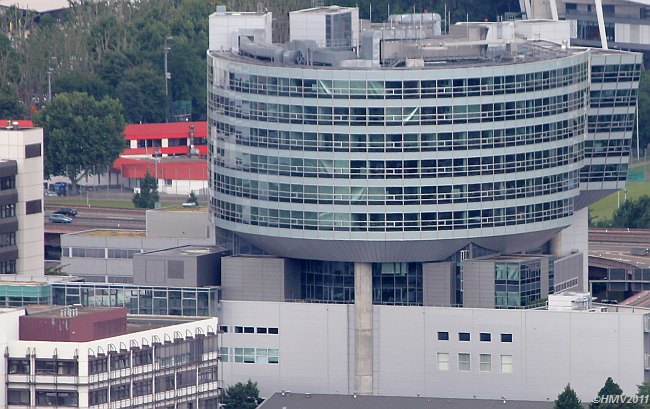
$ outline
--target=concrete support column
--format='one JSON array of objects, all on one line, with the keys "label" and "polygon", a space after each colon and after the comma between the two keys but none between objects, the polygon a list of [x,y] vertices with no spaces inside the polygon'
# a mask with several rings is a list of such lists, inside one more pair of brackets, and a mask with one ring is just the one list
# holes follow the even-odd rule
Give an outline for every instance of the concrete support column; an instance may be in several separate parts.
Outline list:
[{"label": "concrete support column", "polygon": [[355,389],[357,394],[362,395],[372,395],[373,389],[373,315],[372,292],[372,263],[355,263],[354,267],[355,279]]}]

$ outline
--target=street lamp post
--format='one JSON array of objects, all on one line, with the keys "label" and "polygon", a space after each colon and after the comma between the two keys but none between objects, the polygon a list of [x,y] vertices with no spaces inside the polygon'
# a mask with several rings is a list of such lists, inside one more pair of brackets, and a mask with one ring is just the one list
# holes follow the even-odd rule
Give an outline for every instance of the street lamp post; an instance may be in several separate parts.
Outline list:
[{"label": "street lamp post", "polygon": [[165,87],[165,95],[168,96],[168,81],[171,77],[171,75],[169,71],[168,70],[168,52],[172,48],[168,46],[168,41],[172,39],[174,37],[170,36],[169,36],[164,39],[164,45],[163,49],[164,57],[164,65]]},{"label": "street lamp post", "polygon": [[53,67],[49,67],[47,72],[48,86],[48,104],[51,100],[51,75],[53,71]]},{"label": "street lamp post", "polygon": [[49,103],[50,102],[52,97],[51,86],[51,76],[54,70],[52,66],[53,61],[56,65],[57,59],[56,57],[50,57],[48,63],[47,75],[48,85],[48,97],[47,102]]}]

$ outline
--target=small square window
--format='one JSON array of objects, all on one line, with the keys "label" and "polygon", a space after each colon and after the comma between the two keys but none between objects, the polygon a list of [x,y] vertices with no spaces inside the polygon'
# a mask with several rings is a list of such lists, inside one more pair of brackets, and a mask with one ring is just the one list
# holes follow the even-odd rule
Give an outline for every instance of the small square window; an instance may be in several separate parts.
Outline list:
[{"label": "small square window", "polygon": [[223,325],[221,326],[220,327],[221,332],[226,333],[228,333],[228,326]]},{"label": "small square window", "polygon": [[491,334],[489,333],[480,333],[480,341],[485,342],[491,342]]},{"label": "small square window", "polygon": [[254,333],[254,327],[244,327],[244,333]]},{"label": "small square window", "polygon": [[459,341],[463,341],[466,342],[470,341],[470,333],[464,332],[459,332],[458,335]]},{"label": "small square window", "polygon": [[513,338],[512,339],[512,334],[504,333],[502,333],[501,336],[501,342],[504,342],[511,343]]},{"label": "small square window", "polygon": [[237,333],[243,333],[243,327],[241,326],[235,326],[234,328],[234,332]]},{"label": "small square window", "polygon": [[442,340],[447,341],[449,340],[449,333],[447,332],[438,332],[438,340]]},{"label": "small square window", "polygon": [[267,332],[267,328],[265,327],[257,327],[257,333],[260,334],[266,334]]},{"label": "small square window", "polygon": [[279,333],[278,328],[270,327],[268,329],[268,333],[271,334],[277,334]]}]

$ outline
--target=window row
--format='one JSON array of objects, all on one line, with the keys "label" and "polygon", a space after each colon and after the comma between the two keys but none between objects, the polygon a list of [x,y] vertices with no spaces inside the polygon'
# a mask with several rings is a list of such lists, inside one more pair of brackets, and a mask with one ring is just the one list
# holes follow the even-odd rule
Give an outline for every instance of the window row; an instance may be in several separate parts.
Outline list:
[{"label": "window row", "polygon": [[4,247],[17,245],[16,244],[16,235],[15,231],[10,233],[1,233],[0,236],[0,247]]},{"label": "window row", "polygon": [[134,380],[132,383],[125,383],[92,390],[89,391],[89,405],[96,405],[119,401],[166,391],[194,386],[217,381],[217,375],[218,371],[216,366],[201,368],[187,370],[174,374],[170,374],[157,376],[153,379]]},{"label": "window row", "polygon": [[132,259],[134,254],[138,254],[143,251],[139,249],[106,249],[102,248],[64,247],[62,249],[64,257],[71,253],[71,257],[90,258],[94,258],[125,259]]},{"label": "window row", "polygon": [[588,63],[582,63],[568,67],[536,72],[498,76],[427,80],[384,81],[378,80],[335,80],[300,78],[274,77],[234,72],[220,72],[221,76],[228,79],[227,88],[231,91],[262,95],[314,98],[375,99],[401,99],[440,98],[521,93],[552,89],[586,81]]},{"label": "window row", "polygon": [[622,139],[603,139],[589,140],[585,141],[584,150],[585,157],[612,157],[629,156],[631,139]]},{"label": "window row", "polygon": [[277,202],[323,204],[362,205],[408,205],[489,202],[550,195],[578,188],[578,171],[536,178],[484,183],[434,186],[382,187],[323,186],[267,182],[237,178],[215,173],[213,175],[213,186],[216,192],[238,197]]},{"label": "window row", "polygon": [[554,292],[557,293],[576,287],[577,287],[578,283],[578,279],[576,278],[572,278],[568,280],[560,283],[559,283],[554,286]]},{"label": "window row", "polygon": [[17,272],[17,267],[16,260],[6,260],[4,261],[0,261],[0,274],[16,274]]},{"label": "window row", "polygon": [[213,199],[213,210],[215,217],[224,220],[244,224],[297,230],[352,231],[429,231],[460,230],[528,224],[564,218],[573,215],[573,199],[568,199],[513,207],[477,210],[446,212],[402,213],[356,213],[308,212],[249,207],[243,212],[243,206]]},{"label": "window row", "polygon": [[[232,326],[232,333],[242,333],[251,334],[255,333],[260,334],[278,334],[280,330],[276,327],[263,327],[241,326]],[[224,325],[220,326],[220,330],[225,333],[230,332],[231,327]]]},{"label": "window row", "polygon": [[4,190],[15,189],[16,185],[16,179],[15,175],[10,176],[0,177],[0,190]]},{"label": "window row", "polygon": [[7,204],[5,205],[1,205],[0,208],[0,218],[6,218],[15,217],[16,215],[16,205],[14,204]]},{"label": "window row", "polygon": [[585,165],[580,171],[580,183],[610,181],[625,181],[627,177],[628,165],[624,163],[623,164],[593,165]]},{"label": "window row", "polygon": [[162,368],[198,363],[203,361],[205,353],[217,351],[217,336],[210,334],[200,338],[183,340],[178,339],[171,343],[167,343],[153,348],[149,347],[144,347],[125,352],[112,352],[104,356],[89,356],[88,361],[88,373],[91,375],[145,365],[156,363]]},{"label": "window row", "polygon": [[[591,70],[591,79],[592,83],[613,82],[634,82],[639,81],[641,68],[640,64],[611,64],[607,65],[592,65]],[[614,41],[613,37],[610,41]]]},{"label": "window row", "polygon": [[404,160],[341,160],[296,158],[249,154],[240,152],[226,152],[219,148],[215,159],[216,166],[250,173],[300,177],[354,179],[406,179],[459,177],[527,172],[560,167],[579,162],[583,159],[583,144],[578,144],[539,151],[491,156],[482,156],[442,159]]},{"label": "window row", "polygon": [[[467,342],[471,341],[471,334],[468,332],[457,332],[458,341],[463,342]],[[450,336],[448,331],[437,331],[437,339],[440,341],[450,341]],[[487,332],[479,332],[479,340],[482,342],[492,342],[492,334]],[[511,333],[500,333],[500,341],[504,343],[512,343],[513,338]]]},{"label": "window row", "polygon": [[365,126],[401,126],[465,124],[470,123],[488,123],[531,119],[552,116],[580,110],[587,105],[587,95],[585,90],[572,93],[528,100],[478,104],[445,106],[377,107],[346,107],[289,105],[234,99],[210,93],[209,109],[214,114],[240,119],[262,122],[313,125]]},{"label": "window row", "polygon": [[223,362],[246,363],[254,363],[275,364],[279,364],[279,350],[272,348],[238,348],[220,347],[219,357]]},{"label": "window row", "polygon": [[592,90],[590,92],[590,108],[616,107],[630,107],[635,106],[637,98],[637,89],[629,88],[627,89],[614,89]]},{"label": "window row", "polygon": [[620,132],[633,132],[635,124],[635,113],[631,113],[627,114],[597,115],[589,115],[588,120],[588,132],[592,133],[605,132],[603,133]]},{"label": "window row", "polygon": [[579,116],[573,119],[533,125],[484,130],[428,133],[388,133],[358,134],[305,132],[294,130],[281,130],[245,127],[239,124],[232,124],[210,120],[210,126],[216,129],[218,141],[238,143],[240,145],[291,150],[353,152],[407,152],[488,149],[537,144],[562,140],[582,136],[585,132],[585,116]]},{"label": "window row", "polygon": [[[436,362],[438,371],[449,371],[452,367],[452,363],[450,360],[451,354],[443,352],[436,353]],[[472,370],[472,356],[468,353],[458,353],[457,358],[457,365],[458,371],[467,372]],[[492,372],[492,354],[478,354],[478,368],[480,372]],[[500,372],[506,374],[513,373],[513,364],[512,355],[500,355]]]}]

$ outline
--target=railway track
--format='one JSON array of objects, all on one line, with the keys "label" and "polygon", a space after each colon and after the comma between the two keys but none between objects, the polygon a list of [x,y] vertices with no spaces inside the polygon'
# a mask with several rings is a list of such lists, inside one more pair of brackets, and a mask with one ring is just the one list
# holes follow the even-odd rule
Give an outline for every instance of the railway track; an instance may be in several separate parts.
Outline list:
[{"label": "railway track", "polygon": [[629,243],[650,244],[650,229],[589,229],[589,242],[618,243]]}]

